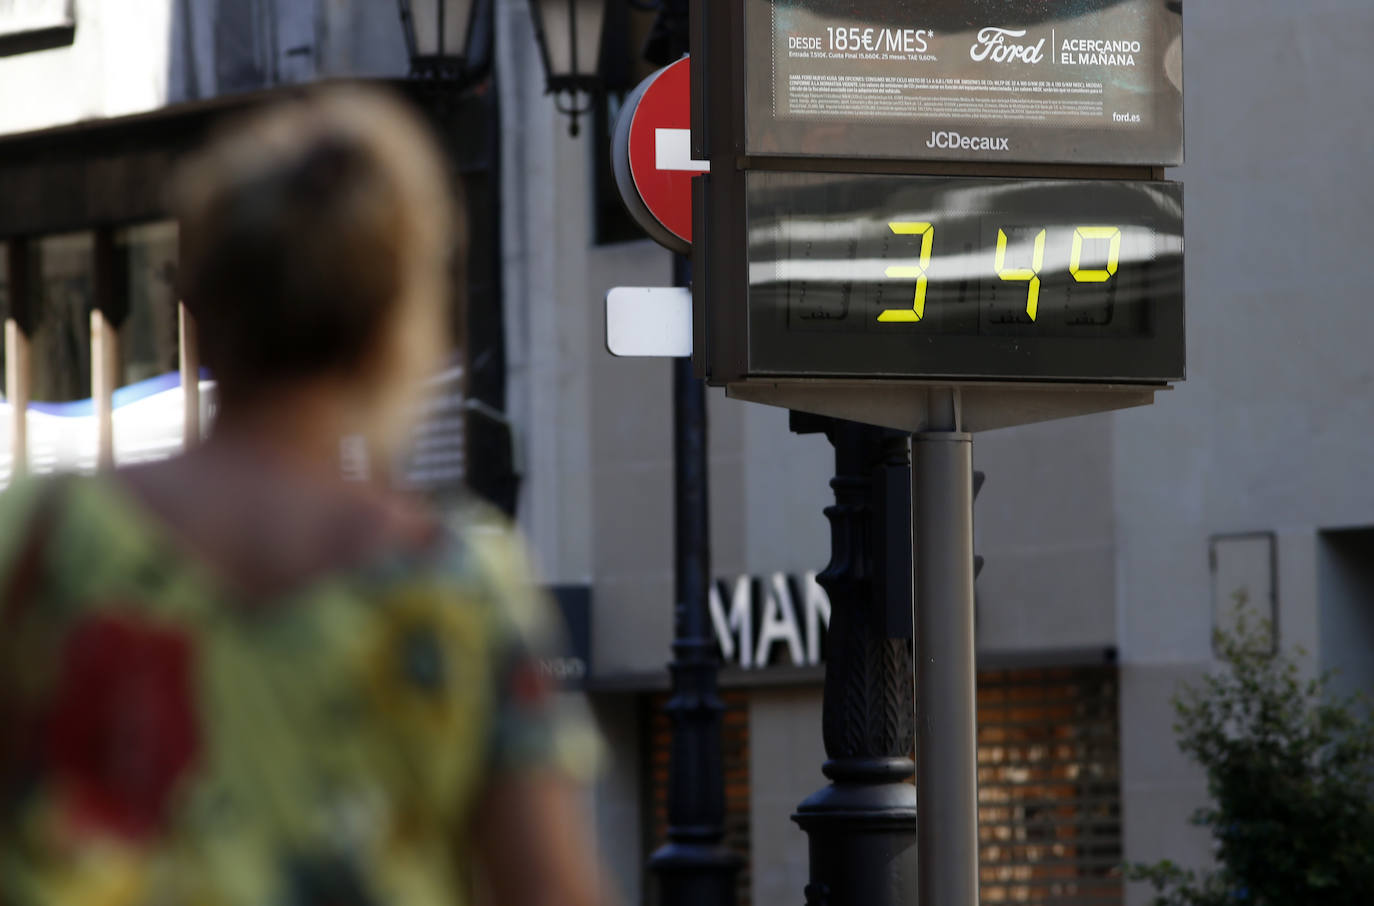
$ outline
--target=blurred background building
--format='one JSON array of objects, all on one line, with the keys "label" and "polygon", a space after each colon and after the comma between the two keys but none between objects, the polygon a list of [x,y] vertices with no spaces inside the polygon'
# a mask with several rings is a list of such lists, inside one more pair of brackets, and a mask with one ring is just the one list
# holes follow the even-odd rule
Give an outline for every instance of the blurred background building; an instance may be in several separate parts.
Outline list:
[{"label": "blurred background building", "polygon": [[[402,480],[444,499],[464,480],[515,514],[571,623],[572,651],[549,670],[590,697],[610,741],[614,764],[593,794],[603,860],[630,903],[653,898],[641,865],[663,835],[667,745],[661,704],[672,619],[672,486],[669,364],[612,358],[604,351],[603,293],[612,286],[669,284],[671,257],[641,237],[619,206],[609,166],[609,129],[622,96],[648,71],[639,56],[654,16],[609,0],[598,53],[606,93],[594,99],[575,138],[549,96],[528,0],[498,0],[474,34],[490,56],[458,80],[424,78],[395,3],[354,0],[19,0],[0,4],[0,297],[6,324],[0,479],[22,462],[33,472],[124,463],[171,453],[213,417],[213,385],[203,380],[173,288],[178,242],[159,188],[175,158],[230,114],[320,79],[384,80],[409,96],[437,128],[463,181],[472,238],[465,302],[454,309],[468,336],[410,462],[392,465]],[[1169,175],[1187,183],[1189,379],[1149,408],[990,433],[975,441],[975,463],[989,478],[977,500],[979,692],[983,902],[1144,903],[1119,880],[1123,860],[1206,861],[1207,838],[1186,823],[1206,787],[1174,747],[1170,694],[1214,665],[1209,635],[1231,621],[1237,592],[1273,623],[1276,645],[1305,648],[1312,669],[1340,669],[1343,689],[1374,688],[1374,306],[1368,299],[1366,218],[1374,206],[1368,102],[1374,8],[1361,0],[1214,0],[1186,13],[1187,165]],[[821,784],[820,691],[828,603],[811,578],[828,560],[831,450],[820,437],[790,435],[786,413],[713,396],[710,402],[712,550],[718,586],[713,605],[725,669],[729,841],[747,857],[741,903],[797,902],[806,879],[805,838],[787,818]],[[353,472],[378,468],[344,441],[340,466]]]}]

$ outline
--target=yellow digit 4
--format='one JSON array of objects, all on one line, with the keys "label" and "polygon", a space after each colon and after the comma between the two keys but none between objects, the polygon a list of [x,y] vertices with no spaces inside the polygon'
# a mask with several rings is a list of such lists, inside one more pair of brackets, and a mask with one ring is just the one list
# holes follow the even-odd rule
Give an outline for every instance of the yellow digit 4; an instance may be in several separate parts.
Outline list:
[{"label": "yellow digit 4", "polygon": [[923,318],[927,285],[927,271],[931,260],[933,240],[933,225],[927,222],[893,221],[888,224],[893,234],[921,236],[921,244],[918,266],[900,265],[887,267],[884,274],[890,278],[917,278],[912,308],[907,309],[891,309],[881,312],[877,319],[882,322],[918,322]]},{"label": "yellow digit 4", "polygon": [[[1121,242],[1121,230],[1116,227],[1077,227],[1075,231],[1071,254],[1070,271],[1076,282],[1098,283],[1105,282],[1117,272]],[[1109,240],[1106,269],[1086,270],[1079,268],[1084,240],[1099,239]]]},{"label": "yellow digit 4", "polygon": [[1034,243],[1031,268],[1027,269],[1005,268],[1006,251],[1008,239],[1004,231],[999,228],[995,260],[995,268],[998,275],[1002,280],[1015,282],[1024,281],[1028,282],[1026,312],[1032,321],[1036,320],[1040,282],[1039,273],[1043,264],[1045,239],[1047,230],[1043,229],[1037,234]]}]

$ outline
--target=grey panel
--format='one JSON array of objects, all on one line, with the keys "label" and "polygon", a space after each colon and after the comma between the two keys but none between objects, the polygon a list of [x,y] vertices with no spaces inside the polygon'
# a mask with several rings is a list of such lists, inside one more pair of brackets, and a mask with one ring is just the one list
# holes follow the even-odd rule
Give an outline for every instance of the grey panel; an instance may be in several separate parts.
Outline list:
[{"label": "grey panel", "polygon": [[1272,533],[1213,536],[1209,548],[1209,562],[1212,578],[1213,630],[1232,636],[1241,631],[1256,637],[1256,643],[1262,650],[1275,651],[1279,643],[1275,538]]},{"label": "grey panel", "polygon": [[789,818],[801,801],[828,783],[819,770],[825,756],[821,741],[821,690],[813,689],[758,691],[751,694],[749,711],[751,864],[754,904],[800,903],[808,872],[806,836]]}]

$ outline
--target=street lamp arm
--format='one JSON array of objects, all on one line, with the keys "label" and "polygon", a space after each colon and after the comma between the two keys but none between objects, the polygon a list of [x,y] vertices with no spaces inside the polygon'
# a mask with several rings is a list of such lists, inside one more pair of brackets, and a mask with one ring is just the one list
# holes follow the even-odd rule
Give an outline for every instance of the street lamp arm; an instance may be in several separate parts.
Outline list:
[{"label": "street lamp arm", "polygon": [[570,116],[569,134],[575,137],[580,133],[579,118],[592,110],[593,104],[592,96],[588,93],[573,89],[549,89],[555,95],[555,107],[558,112]]}]

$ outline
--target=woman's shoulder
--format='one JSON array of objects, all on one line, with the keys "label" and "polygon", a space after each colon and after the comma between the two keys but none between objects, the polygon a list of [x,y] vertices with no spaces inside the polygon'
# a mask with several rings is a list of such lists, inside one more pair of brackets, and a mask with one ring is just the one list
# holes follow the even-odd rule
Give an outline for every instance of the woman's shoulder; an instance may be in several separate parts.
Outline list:
[{"label": "woman's shoulder", "polygon": [[74,476],[64,474],[36,476],[29,474],[21,474],[13,477],[9,485],[0,490],[0,528],[7,540],[31,518],[39,502],[52,496],[59,486],[64,486],[70,483]]},{"label": "woman's shoulder", "polygon": [[529,556],[514,527],[504,514],[479,501],[466,500],[445,509],[437,515],[436,539],[429,558],[436,575],[472,588],[487,596],[506,600],[513,605],[528,604],[534,587],[532,579],[533,569]]},{"label": "woman's shoulder", "polygon": [[30,541],[29,523],[35,518],[36,505],[51,481],[24,476],[19,476],[0,495],[0,576],[9,577],[24,548]]},{"label": "woman's shoulder", "polygon": [[548,599],[536,579],[535,569],[527,550],[514,526],[505,515],[481,501],[468,500],[443,508],[438,517],[436,539],[417,564],[413,558],[399,558],[392,574],[398,583],[411,586],[415,582],[451,592],[454,597],[478,604],[493,620],[501,634],[537,647],[558,642],[558,629]]},{"label": "woman's shoulder", "polygon": [[0,492],[0,532],[5,537],[0,537],[0,543],[11,540],[16,530],[27,517],[40,495],[40,491],[51,483],[52,479],[22,475],[14,478],[9,485]]},{"label": "woman's shoulder", "polygon": [[34,594],[100,598],[112,588],[132,586],[131,575],[141,580],[170,575],[177,565],[175,548],[108,473],[86,474],[58,473],[41,476],[20,476],[0,494],[0,588],[8,588],[25,570],[33,574]]},{"label": "woman's shoulder", "polygon": [[47,546],[46,536],[60,520],[73,486],[78,484],[79,476],[64,474],[38,476],[23,474],[14,477],[9,485],[0,492],[0,574],[8,573],[13,563],[29,549]]}]

